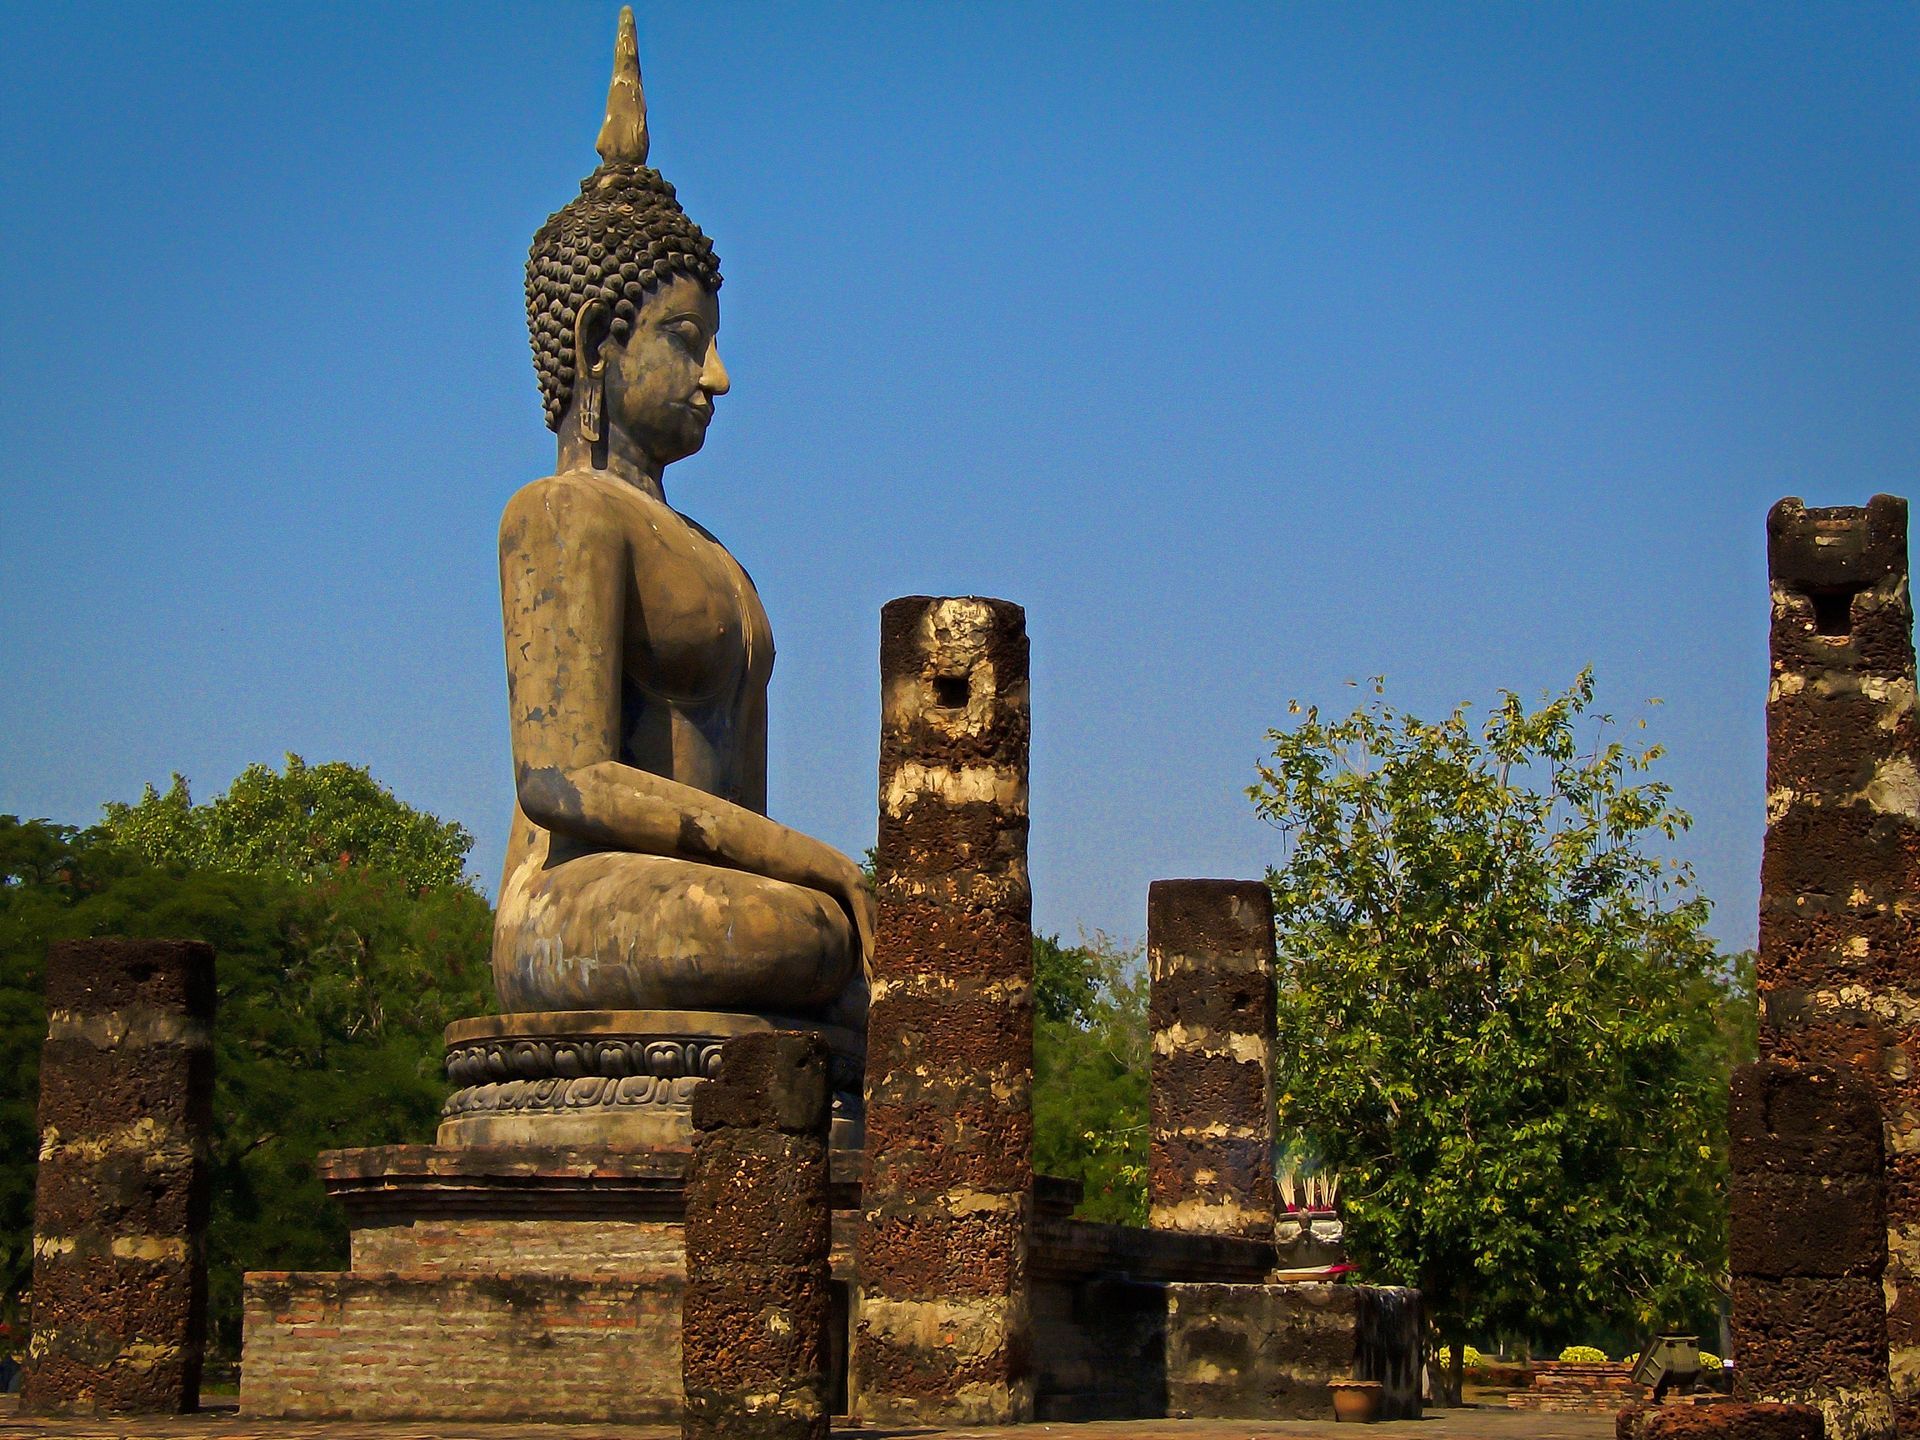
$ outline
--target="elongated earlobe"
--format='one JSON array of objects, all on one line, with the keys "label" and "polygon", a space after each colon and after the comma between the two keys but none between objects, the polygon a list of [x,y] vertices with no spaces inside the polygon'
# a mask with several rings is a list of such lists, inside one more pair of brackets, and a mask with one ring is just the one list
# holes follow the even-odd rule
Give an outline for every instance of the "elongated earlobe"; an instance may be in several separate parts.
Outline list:
[{"label": "elongated earlobe", "polygon": [[576,374],[574,398],[577,431],[581,439],[591,444],[603,439],[606,361],[602,351],[606,335],[607,307],[600,300],[590,300],[580,308],[575,322],[574,339]]},{"label": "elongated earlobe", "polygon": [[595,363],[581,372],[577,406],[578,416],[577,426],[580,437],[587,442],[598,442],[603,436],[603,411],[605,360],[596,359]]}]

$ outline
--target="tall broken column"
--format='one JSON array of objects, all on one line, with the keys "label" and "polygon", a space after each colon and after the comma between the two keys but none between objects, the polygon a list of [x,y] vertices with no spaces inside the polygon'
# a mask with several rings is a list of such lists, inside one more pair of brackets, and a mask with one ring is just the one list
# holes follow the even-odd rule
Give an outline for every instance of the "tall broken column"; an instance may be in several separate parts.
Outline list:
[{"label": "tall broken column", "polygon": [[1743,1398],[1811,1404],[1823,1411],[1828,1440],[1889,1440],[1894,1435],[1882,1280],[1887,1252],[1884,1163],[1878,1104],[1857,1070],[1794,1066],[1766,1060],[1735,1071],[1730,1100],[1730,1267],[1736,1383]]},{"label": "tall broken column", "polygon": [[1758,972],[1763,998],[1761,1054],[1798,1064],[1857,1066],[1876,1093],[1888,1159],[1886,1299],[1892,1385],[1900,1426],[1920,1433],[1920,957],[1914,929],[1920,910],[1920,730],[1915,714],[1915,658],[1908,587],[1907,504],[1882,494],[1863,507],[1808,509],[1796,498],[1780,500],[1768,517],[1772,669],[1768,700],[1767,832],[1763,864]]},{"label": "tall broken column", "polygon": [[1156,880],[1149,888],[1147,945],[1150,988],[1149,1019],[1152,1047],[1148,1187],[1152,1228],[1270,1240],[1275,1222],[1271,1056],[1275,1023],[1273,906],[1270,891],[1262,881]]},{"label": "tall broken column", "polygon": [[722,1046],[719,1074],[695,1088],[690,1106],[694,1133],[686,1197],[686,1287],[682,1304],[683,1440],[824,1440],[828,1433],[831,1214],[828,1189],[829,1053],[822,1037],[795,1031],[740,1035]]},{"label": "tall broken column", "polygon": [[31,1338],[22,1407],[36,1413],[181,1412],[196,1409],[203,1353],[206,1300],[205,1245],[213,1069],[214,952],[199,942],[96,939],[50,945],[45,984],[49,1027],[41,1059]]},{"label": "tall broken column", "polygon": [[866,1165],[858,1254],[859,1294],[852,1360],[853,1409],[873,1423],[994,1424],[1032,1419],[1035,1386],[1029,1346],[1028,1252],[1032,1187],[1032,947],[1027,863],[1029,726],[1028,645],[1021,607],[992,599],[909,597],[884,606],[881,630],[882,714],[877,928],[867,1054]]}]

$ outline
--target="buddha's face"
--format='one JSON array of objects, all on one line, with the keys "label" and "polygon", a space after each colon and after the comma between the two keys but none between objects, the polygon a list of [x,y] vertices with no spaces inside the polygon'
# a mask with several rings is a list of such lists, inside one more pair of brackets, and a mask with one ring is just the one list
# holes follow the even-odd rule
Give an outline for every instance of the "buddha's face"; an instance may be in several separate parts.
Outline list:
[{"label": "buddha's face", "polygon": [[697,280],[684,276],[673,276],[647,297],[624,344],[609,339],[604,342],[606,412],[609,429],[623,431],[641,452],[662,466],[694,454],[702,447],[716,397],[727,393],[730,383],[716,346],[719,317],[717,297]]}]

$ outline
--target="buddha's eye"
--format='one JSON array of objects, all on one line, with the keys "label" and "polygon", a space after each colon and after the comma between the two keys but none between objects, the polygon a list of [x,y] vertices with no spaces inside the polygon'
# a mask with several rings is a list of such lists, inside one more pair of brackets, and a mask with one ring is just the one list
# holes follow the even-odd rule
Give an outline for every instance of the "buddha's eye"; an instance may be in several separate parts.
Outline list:
[{"label": "buddha's eye", "polygon": [[694,320],[679,320],[671,323],[670,332],[693,354],[700,354],[703,346],[704,334],[702,327]]}]

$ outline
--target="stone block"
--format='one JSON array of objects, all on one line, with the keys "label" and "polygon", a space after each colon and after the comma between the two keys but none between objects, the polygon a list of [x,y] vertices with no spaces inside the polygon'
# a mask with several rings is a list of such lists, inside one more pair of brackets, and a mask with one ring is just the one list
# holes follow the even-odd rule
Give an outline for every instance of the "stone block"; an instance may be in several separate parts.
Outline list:
[{"label": "stone block", "polygon": [[41,1060],[40,1157],[36,1181],[32,1335],[23,1394],[24,1409],[40,1413],[179,1413],[196,1407],[206,1321],[205,1226],[209,1202],[214,954],[199,942],[99,939],[51,945],[47,964],[48,1034]]},{"label": "stone block", "polygon": [[1417,1292],[1397,1288],[1326,1284],[1249,1285],[1169,1283],[1166,1352],[1167,1413],[1174,1418],[1332,1418],[1329,1380],[1372,1379],[1384,1385],[1382,1419],[1419,1418],[1421,1323]]},{"label": "stone block", "polygon": [[1148,1186],[1152,1226],[1188,1232],[1272,1237],[1277,1206],[1272,1168],[1272,1111],[1271,1046],[1275,1022],[1273,909],[1270,892],[1262,881],[1164,880],[1151,884],[1148,905],[1149,1022],[1152,1048]]},{"label": "stone block", "polygon": [[[1920,1070],[1913,1065],[1913,967],[1920,902],[1920,716],[1916,716],[1906,501],[1879,494],[1864,507],[1809,508],[1791,497],[1768,514],[1771,673],[1767,705],[1767,832],[1762,865],[1758,975],[1762,996],[1761,1055],[1805,1065],[1856,1066],[1871,1086],[1880,1126],[1893,1138],[1897,1117],[1920,1107]],[[1799,1270],[1860,1269],[1869,1263],[1863,1231],[1875,1202],[1856,1191],[1818,1195],[1817,1188],[1865,1163],[1858,1142],[1864,1121],[1835,1116],[1829,1134],[1810,1142],[1823,1153],[1797,1195],[1753,1182],[1733,1197],[1736,1211],[1753,1219],[1775,1202],[1802,1218],[1808,1231],[1767,1259],[1757,1230],[1735,1240],[1740,1264]],[[1898,1236],[1920,1226],[1920,1196],[1895,1187],[1886,1198],[1889,1371],[1902,1427],[1920,1432],[1920,1302],[1902,1303],[1899,1297],[1920,1294],[1920,1275]],[[1792,1169],[1795,1138],[1784,1128],[1762,1146]]]},{"label": "stone block", "polygon": [[829,1100],[827,1047],[816,1035],[771,1031],[730,1040],[722,1050],[718,1075],[694,1092],[691,1109],[695,1135],[686,1193],[686,1281],[682,1326],[683,1433],[687,1439],[825,1440],[829,1420],[831,1220],[828,1161]]},{"label": "stone block", "polygon": [[1886,1303],[1882,1280],[1887,1258],[1884,1166],[1879,1111],[1870,1086],[1852,1069],[1800,1068],[1775,1060],[1739,1067],[1731,1085],[1730,1255],[1737,1387],[1741,1398],[1817,1405],[1834,1440],[1883,1440],[1894,1433]]}]

